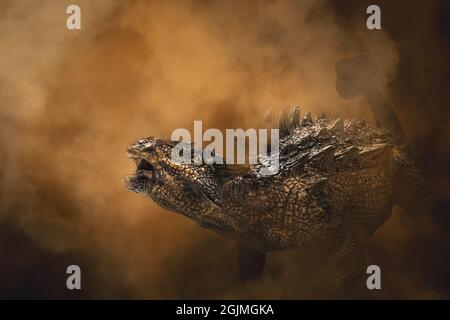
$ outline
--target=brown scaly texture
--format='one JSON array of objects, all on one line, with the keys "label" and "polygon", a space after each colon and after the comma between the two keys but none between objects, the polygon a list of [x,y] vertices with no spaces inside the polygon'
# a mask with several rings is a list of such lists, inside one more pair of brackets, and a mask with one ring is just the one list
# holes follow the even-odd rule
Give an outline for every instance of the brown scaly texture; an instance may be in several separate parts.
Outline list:
[{"label": "brown scaly texture", "polygon": [[363,85],[364,76],[351,80],[348,70],[364,63],[367,59],[363,56],[339,62],[336,67],[338,92],[348,99],[360,93],[366,96],[371,104],[378,129],[365,122],[336,119],[329,119],[320,114],[314,121],[308,112],[302,118],[298,108],[288,109],[279,116],[269,115],[269,119],[275,119],[275,127],[280,129],[279,160],[279,171],[276,175],[266,176],[261,174],[265,162],[246,168],[221,164],[183,164],[175,161],[170,157],[175,143],[164,139],[151,137],[140,140],[128,148],[129,155],[137,163],[137,172],[124,180],[130,190],[146,194],[162,207],[189,217],[204,227],[234,239],[239,249],[239,274],[246,278],[257,278],[263,270],[265,262],[265,252],[304,247],[315,248],[329,257],[327,272],[320,276],[330,288],[341,288],[350,284],[362,274],[366,266],[364,242],[373,232],[385,222],[395,203],[409,212],[432,206],[436,199],[432,186],[422,175],[411,156],[398,121],[389,105],[371,86]]},{"label": "brown scaly texture", "polygon": [[362,244],[389,216],[394,203],[402,204],[404,191],[410,193],[415,190],[427,191],[425,181],[415,167],[400,136],[391,131],[381,131],[362,121],[351,121],[339,119],[328,120],[323,114],[312,120],[308,112],[301,120],[299,108],[295,108],[279,118],[280,140],[279,157],[280,165],[279,172],[272,176],[261,176],[262,164],[254,165],[245,170],[236,170],[236,166],[181,164],[171,159],[171,151],[175,144],[167,140],[151,137],[140,140],[127,150],[137,164],[137,173],[125,178],[128,189],[146,194],[163,207],[182,214],[196,221],[202,226],[235,239],[241,250],[241,273],[245,276],[257,276],[262,270],[265,252],[305,246],[317,247],[330,255],[329,283],[339,286],[346,284],[363,270],[365,256]]}]

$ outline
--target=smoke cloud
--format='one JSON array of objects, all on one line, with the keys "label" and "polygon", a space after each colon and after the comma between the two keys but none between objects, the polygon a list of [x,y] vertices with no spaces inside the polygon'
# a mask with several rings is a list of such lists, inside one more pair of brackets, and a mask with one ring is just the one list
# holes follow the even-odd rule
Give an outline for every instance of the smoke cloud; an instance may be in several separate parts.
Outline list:
[{"label": "smoke cloud", "polygon": [[[369,52],[378,67],[375,76],[384,94],[391,100],[408,135],[425,167],[443,189],[449,190],[447,180],[437,177],[449,158],[443,145],[449,136],[448,113],[443,107],[448,104],[448,79],[435,77],[445,73],[439,62],[445,59],[439,36],[429,37],[440,20],[438,7],[430,4],[412,5],[412,11],[422,15],[413,24],[422,34],[409,35],[397,21],[403,9],[383,1],[383,23],[388,31],[370,32],[365,27],[365,8],[363,2],[293,1],[193,1],[173,2],[151,1],[76,1],[82,11],[82,29],[68,31],[65,26],[66,7],[74,1],[45,1],[7,0],[0,3],[0,142],[2,150],[0,184],[0,244],[3,254],[0,293],[2,297],[161,298],[293,298],[320,297],[320,292],[310,292],[303,284],[316,265],[309,261],[311,253],[289,252],[271,254],[264,277],[256,283],[243,284],[234,280],[235,260],[234,246],[230,241],[199,227],[184,217],[161,209],[149,200],[126,191],[120,180],[136,168],[125,156],[126,147],[139,138],[151,135],[168,137],[175,128],[192,128],[193,120],[202,120],[205,128],[246,128],[258,125],[268,108],[299,105],[302,111],[323,112],[372,121],[367,102],[362,97],[344,101],[336,92],[334,66],[339,59]],[[416,246],[424,249],[425,244],[413,242],[437,232],[430,217],[413,217],[397,211],[370,242],[373,262],[381,265],[387,273],[383,293],[353,292],[356,297],[399,297],[430,298],[446,296],[449,287],[437,289],[435,283],[424,276],[428,269],[424,265],[411,267]],[[65,267],[77,263],[83,271],[83,292],[71,293],[65,287]],[[426,39],[435,60],[418,54],[417,38]],[[427,160],[431,153],[440,159],[435,169]],[[424,64],[410,69],[418,61]]]}]

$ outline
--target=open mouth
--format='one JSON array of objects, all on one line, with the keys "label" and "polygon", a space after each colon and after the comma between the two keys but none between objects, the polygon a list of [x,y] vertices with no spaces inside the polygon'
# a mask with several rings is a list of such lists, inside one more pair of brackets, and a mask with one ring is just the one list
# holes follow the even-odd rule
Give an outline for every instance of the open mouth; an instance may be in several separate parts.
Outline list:
[{"label": "open mouth", "polygon": [[136,162],[136,168],[137,166],[136,172],[143,171],[154,171],[154,168],[152,164],[146,160],[144,159],[138,159]]},{"label": "open mouth", "polygon": [[153,184],[155,180],[154,175],[154,166],[148,161],[142,158],[139,158],[135,156],[131,155],[130,158],[136,162],[136,170],[135,174],[127,176],[124,180],[125,185],[130,191],[137,192],[144,192],[149,191]]}]

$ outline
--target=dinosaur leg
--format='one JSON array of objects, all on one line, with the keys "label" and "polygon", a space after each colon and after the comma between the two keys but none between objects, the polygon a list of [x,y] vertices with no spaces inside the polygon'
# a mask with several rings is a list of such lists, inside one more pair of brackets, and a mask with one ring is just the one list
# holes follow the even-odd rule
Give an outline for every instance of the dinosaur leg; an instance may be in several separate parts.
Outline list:
[{"label": "dinosaur leg", "polygon": [[257,251],[247,248],[239,247],[238,250],[238,277],[245,280],[250,280],[257,279],[262,273],[265,265],[266,257],[266,253]]},{"label": "dinosaur leg", "polygon": [[450,200],[444,193],[440,193],[431,181],[425,177],[409,155],[402,154],[397,159],[396,163],[395,186],[395,201],[406,214],[413,215],[425,215],[433,221],[434,231],[430,235],[419,234],[411,243],[411,248],[417,248],[417,244],[420,244],[420,248],[429,248],[419,253],[417,259],[427,261],[426,266],[422,266],[426,272],[423,272],[423,280],[431,284],[436,288],[443,288],[448,287],[449,283],[447,272],[450,268],[449,256],[450,248],[450,235],[448,231],[448,227],[450,223]]},{"label": "dinosaur leg", "polygon": [[327,263],[318,280],[322,292],[326,294],[347,294],[359,284],[363,281],[362,275],[363,276],[367,263],[367,259],[365,250],[360,241],[350,237],[344,240],[340,248],[336,251],[328,258]]}]

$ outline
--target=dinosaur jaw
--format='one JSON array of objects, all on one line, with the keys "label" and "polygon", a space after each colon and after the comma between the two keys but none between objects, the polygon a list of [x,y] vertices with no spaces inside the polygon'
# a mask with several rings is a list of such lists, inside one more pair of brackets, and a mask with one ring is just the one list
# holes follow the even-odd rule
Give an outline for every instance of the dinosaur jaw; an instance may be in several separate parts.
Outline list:
[{"label": "dinosaur jaw", "polygon": [[150,192],[155,182],[155,168],[150,162],[145,159],[137,157],[137,156],[133,154],[129,157],[136,162],[136,172],[133,174],[125,177],[124,182],[125,186],[131,191],[137,193],[142,192],[146,193]]}]

